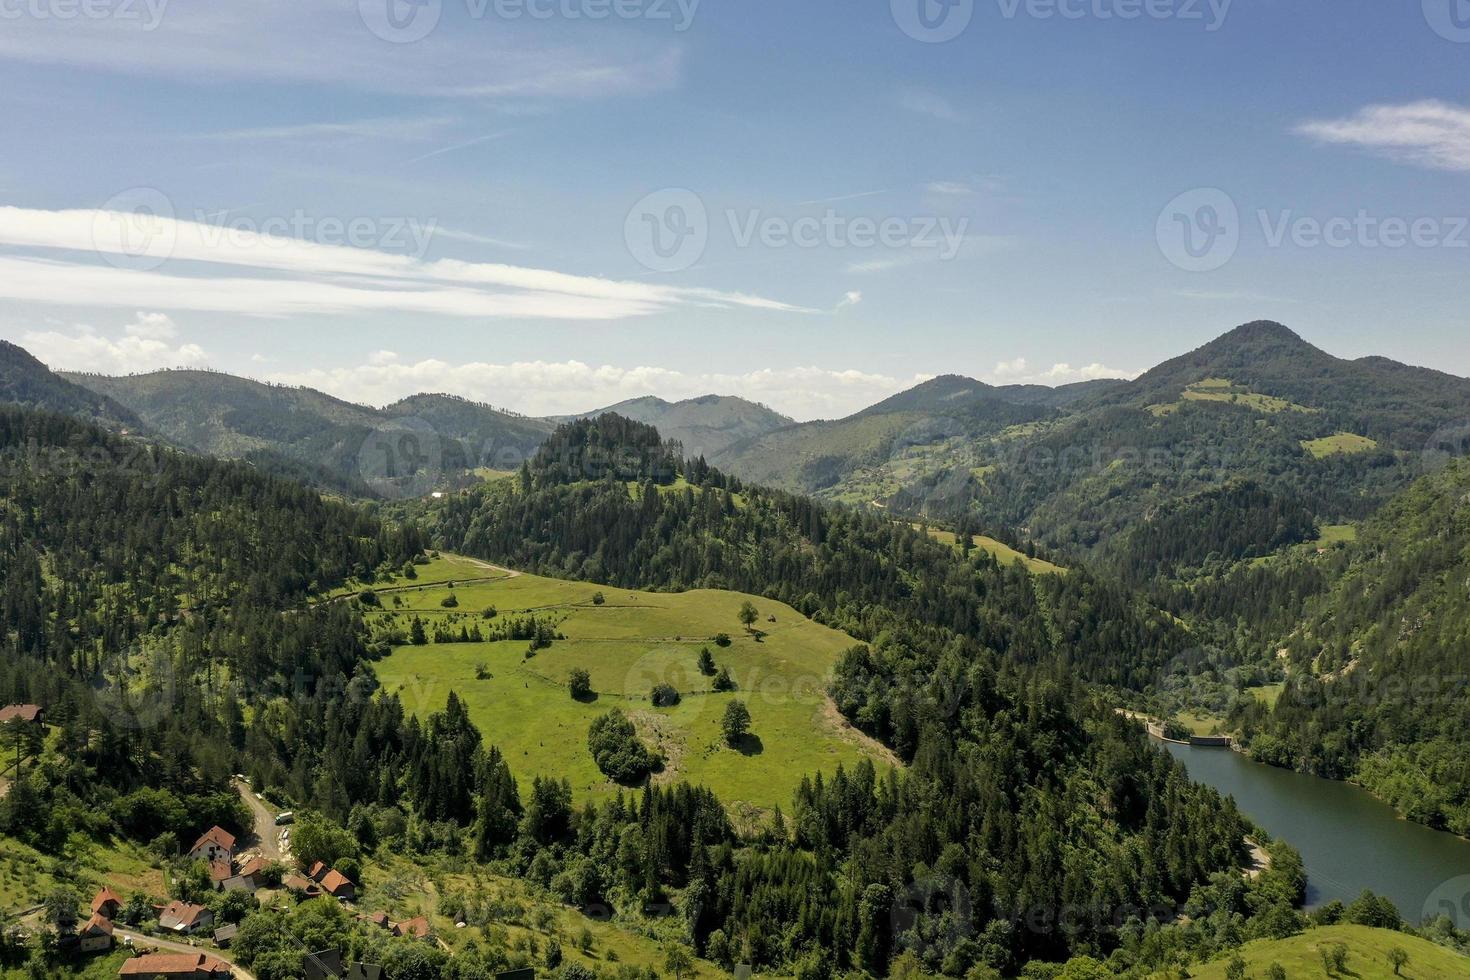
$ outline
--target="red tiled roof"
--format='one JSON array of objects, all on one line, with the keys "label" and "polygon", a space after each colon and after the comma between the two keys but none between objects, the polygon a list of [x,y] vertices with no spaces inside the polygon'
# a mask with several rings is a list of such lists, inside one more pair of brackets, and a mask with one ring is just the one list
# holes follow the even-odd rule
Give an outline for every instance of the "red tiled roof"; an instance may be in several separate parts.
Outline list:
[{"label": "red tiled roof", "polygon": [[[160,924],[164,918],[173,919],[187,927],[191,927],[197,922],[201,915],[207,914],[209,910],[202,906],[176,900],[172,902],[160,912]],[[170,928],[168,925],[163,928]]]},{"label": "red tiled roof", "polygon": [[96,913],[105,905],[110,902],[122,905],[122,901],[120,897],[108,887],[104,886],[96,895],[93,900],[91,906],[93,912]]},{"label": "red tiled roof", "polygon": [[354,888],[353,883],[338,871],[331,869],[322,876],[319,883],[326,892],[335,896],[344,890]]},{"label": "red tiled roof", "polygon": [[431,934],[431,926],[426,917],[418,917],[407,921],[395,924],[393,930],[396,935],[401,937],[426,938]]},{"label": "red tiled roof", "polygon": [[284,877],[283,884],[288,890],[304,892],[309,895],[320,894],[320,888],[316,883],[300,875],[291,874]]},{"label": "red tiled roof", "polygon": [[84,936],[90,933],[99,932],[108,935],[112,935],[114,927],[111,921],[107,918],[99,914],[94,914],[88,922],[84,925],[80,931],[80,935]]},{"label": "red tiled roof", "polygon": [[230,861],[220,860],[210,862],[210,876],[213,881],[223,881],[234,876]]},{"label": "red tiled roof", "polygon": [[38,719],[42,710],[40,706],[32,704],[19,704],[15,705],[8,705],[0,709],[0,725],[17,719],[28,722],[33,722]]},{"label": "red tiled roof", "polygon": [[308,877],[315,881],[320,882],[328,869],[324,862],[319,861],[312,864],[307,872]]},{"label": "red tiled roof", "polygon": [[191,853],[212,842],[229,851],[233,851],[236,841],[235,837],[218,826],[214,826],[204,833],[194,844],[190,849]]},{"label": "red tiled roof", "polygon": [[157,975],[174,976],[198,973],[230,973],[230,967],[228,963],[202,953],[190,954],[179,953],[171,954],[158,953],[138,956],[125,961],[119,971],[119,976],[133,976],[152,977]]},{"label": "red tiled roof", "polygon": [[255,856],[248,861],[240,868],[239,875],[242,877],[252,877],[263,873],[267,865],[266,860],[261,856]]}]

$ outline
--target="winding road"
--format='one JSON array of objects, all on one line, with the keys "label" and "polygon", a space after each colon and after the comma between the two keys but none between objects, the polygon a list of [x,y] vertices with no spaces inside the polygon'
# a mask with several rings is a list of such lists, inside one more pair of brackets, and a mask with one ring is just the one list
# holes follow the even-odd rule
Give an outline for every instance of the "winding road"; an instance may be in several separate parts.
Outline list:
[{"label": "winding road", "polygon": [[287,856],[280,847],[278,841],[279,830],[275,823],[275,814],[257,798],[249,785],[239,780],[233,780],[232,784],[251,812],[253,824],[254,846],[258,847],[266,861],[284,862]]}]

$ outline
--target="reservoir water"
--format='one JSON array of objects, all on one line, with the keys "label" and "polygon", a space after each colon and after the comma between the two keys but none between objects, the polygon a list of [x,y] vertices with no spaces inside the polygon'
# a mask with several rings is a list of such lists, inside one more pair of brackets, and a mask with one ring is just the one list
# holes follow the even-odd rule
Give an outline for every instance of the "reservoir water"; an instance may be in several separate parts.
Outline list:
[{"label": "reservoir water", "polygon": [[1192,777],[1234,798],[1241,811],[1275,837],[1284,840],[1301,852],[1308,874],[1308,907],[1314,907],[1337,898],[1348,903],[1366,888],[1395,902],[1406,920],[1417,925],[1427,910],[1450,914],[1462,928],[1470,924],[1470,841],[1402,820],[1393,809],[1356,786],[1255,763],[1235,751],[1164,743],[1168,751],[1186,765]]}]

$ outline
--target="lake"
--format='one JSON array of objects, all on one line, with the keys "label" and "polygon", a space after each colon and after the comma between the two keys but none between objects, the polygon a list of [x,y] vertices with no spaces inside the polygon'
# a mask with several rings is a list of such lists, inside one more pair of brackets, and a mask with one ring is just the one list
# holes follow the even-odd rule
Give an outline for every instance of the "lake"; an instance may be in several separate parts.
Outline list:
[{"label": "lake", "polygon": [[1242,812],[1277,838],[1285,840],[1301,852],[1309,876],[1308,907],[1339,899],[1348,903],[1366,888],[1395,902],[1406,920],[1417,925],[1426,910],[1452,914],[1462,929],[1470,925],[1470,841],[1400,819],[1394,810],[1357,786],[1259,764],[1234,751],[1163,743],[1169,752],[1185,764],[1193,778],[1233,797]]}]

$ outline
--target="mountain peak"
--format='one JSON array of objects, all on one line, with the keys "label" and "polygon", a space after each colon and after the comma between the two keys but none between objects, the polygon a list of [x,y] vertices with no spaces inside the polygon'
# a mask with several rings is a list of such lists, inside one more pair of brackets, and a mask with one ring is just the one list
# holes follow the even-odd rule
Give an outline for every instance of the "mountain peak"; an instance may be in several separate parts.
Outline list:
[{"label": "mountain peak", "polygon": [[1289,328],[1279,322],[1267,320],[1258,320],[1239,326],[1218,338],[1216,342],[1247,342],[1274,341],[1309,346],[1304,339]]}]

